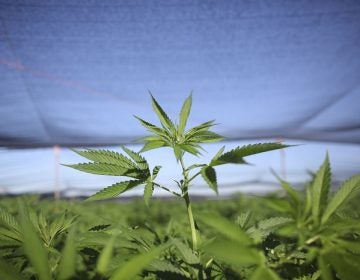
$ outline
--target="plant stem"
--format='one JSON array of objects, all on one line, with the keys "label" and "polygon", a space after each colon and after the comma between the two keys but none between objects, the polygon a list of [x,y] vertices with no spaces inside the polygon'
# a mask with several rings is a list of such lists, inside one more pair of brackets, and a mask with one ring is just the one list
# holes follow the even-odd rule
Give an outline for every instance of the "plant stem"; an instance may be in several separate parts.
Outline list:
[{"label": "plant stem", "polygon": [[164,190],[176,196],[181,197],[182,197],[182,195],[176,192],[172,191],[166,187],[163,186],[159,184],[154,182],[154,186],[155,185]]},{"label": "plant stem", "polygon": [[191,230],[193,250],[197,250],[197,235],[196,230],[195,223],[193,215],[192,210],[190,199],[188,194],[187,192],[184,196],[184,198],[186,205],[189,221]]},{"label": "plant stem", "polygon": [[194,217],[193,216],[191,204],[189,195],[188,190],[189,185],[188,172],[186,169],[184,162],[182,157],[180,157],[180,162],[182,167],[184,180],[182,184],[182,192],[186,205],[188,217],[190,225],[191,232],[192,238],[193,251],[196,251],[198,247],[197,236],[196,230]]},{"label": "plant stem", "polygon": [[201,171],[198,172],[188,180],[189,183],[199,175],[201,174]]}]

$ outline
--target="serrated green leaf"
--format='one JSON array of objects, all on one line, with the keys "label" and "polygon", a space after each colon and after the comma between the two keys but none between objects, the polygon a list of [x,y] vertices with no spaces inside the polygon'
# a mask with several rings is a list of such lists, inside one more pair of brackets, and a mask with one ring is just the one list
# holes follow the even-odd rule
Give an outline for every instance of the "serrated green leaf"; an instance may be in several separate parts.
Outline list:
[{"label": "serrated green leaf", "polygon": [[258,228],[264,230],[273,230],[278,228],[286,224],[290,223],[294,221],[292,218],[282,217],[274,217],[266,219],[265,219],[258,222]]},{"label": "serrated green leaf", "polygon": [[360,253],[360,242],[358,241],[349,241],[338,239],[336,241],[336,246],[344,248],[347,252],[350,252],[359,255]]},{"label": "serrated green leaf", "polygon": [[310,215],[311,215],[312,209],[312,194],[311,185],[308,185],[305,190],[305,205],[303,213],[303,218],[305,218]]},{"label": "serrated green leaf", "polygon": [[134,116],[135,118],[139,120],[142,125],[149,131],[154,133],[159,136],[165,140],[170,141],[171,139],[167,131],[161,128],[156,126],[156,125],[150,123],[136,116]]},{"label": "serrated green leaf", "polygon": [[[352,280],[358,278],[355,276],[360,274],[360,269],[359,265],[360,261],[360,256],[353,254],[345,253],[337,248],[338,247],[333,247],[332,250],[323,254],[324,262],[326,264],[330,264],[334,269],[336,273],[336,279],[347,280]],[[323,274],[322,277],[323,279]]]},{"label": "serrated green leaf", "polygon": [[159,141],[163,141],[163,138],[157,135],[150,135],[148,136],[147,136],[136,139],[136,142],[144,142]]},{"label": "serrated green leaf", "polygon": [[233,241],[223,240],[216,240],[203,247],[202,250],[215,257],[215,258],[234,266],[245,266],[252,265],[261,264],[262,260],[262,257],[259,251],[256,250]]},{"label": "serrated green leaf", "polygon": [[254,226],[250,228],[245,232],[254,239],[256,243],[260,243],[262,241],[271,233],[276,231],[283,226],[293,222],[293,219],[284,217],[273,217],[271,218],[262,220],[258,222],[257,226]]},{"label": "serrated green leaf", "polygon": [[136,165],[129,159],[123,155],[119,153],[113,151],[105,150],[95,150],[89,149],[80,151],[80,150],[71,149],[74,151],[74,152],[92,161],[101,163],[117,165],[127,169],[136,169]]},{"label": "serrated green leaf", "polygon": [[187,140],[191,138],[195,133],[199,133],[201,131],[207,131],[210,127],[214,126],[214,120],[210,120],[212,121],[208,121],[196,126],[189,129],[185,134],[185,140]]},{"label": "serrated green leaf", "polygon": [[196,156],[200,154],[199,150],[191,144],[176,144],[178,145],[174,145],[180,148],[182,150],[192,154]]},{"label": "serrated green leaf", "polygon": [[184,153],[184,152],[178,145],[174,145],[173,148],[173,149],[175,156],[176,160],[179,161],[181,157]]},{"label": "serrated green leaf", "polygon": [[18,244],[23,241],[23,237],[21,233],[14,231],[16,230],[11,230],[4,228],[0,227],[0,238],[4,240],[14,241],[11,243]]},{"label": "serrated green leaf", "polygon": [[143,181],[139,180],[131,180],[129,181],[125,181],[117,183],[114,184],[106,188],[105,188],[86,199],[86,201],[91,201],[112,198],[143,183]]},{"label": "serrated green leaf", "polygon": [[331,183],[331,176],[330,165],[328,155],[326,157],[322,165],[319,170],[316,174],[313,184],[311,186],[312,209],[312,213],[315,223],[318,223],[321,215],[326,205],[329,191]]},{"label": "serrated green leaf", "polygon": [[20,204],[20,225],[21,229],[24,234],[24,241],[23,245],[25,253],[33,266],[40,280],[51,280],[50,269],[48,259],[48,254],[39,236],[34,227],[30,221],[22,204]]},{"label": "serrated green leaf", "polygon": [[171,240],[172,244],[176,247],[182,256],[185,262],[189,264],[199,264],[200,260],[198,256],[194,254],[193,250],[188,246],[180,241],[180,240],[173,238]]},{"label": "serrated green leaf", "polygon": [[113,234],[108,241],[103,249],[100,254],[96,265],[96,269],[101,275],[105,275],[109,266],[113,253],[115,241],[117,236],[116,234]]},{"label": "serrated green leaf", "polygon": [[[53,220],[47,228],[49,239],[48,241],[51,242],[53,238],[57,236],[69,228],[73,223],[76,217],[69,217],[68,218],[67,213],[65,210],[65,212],[58,216]],[[41,233],[44,230],[40,230]],[[50,245],[50,243],[47,244]]]},{"label": "serrated green leaf", "polygon": [[155,259],[151,262],[150,269],[153,271],[159,272],[159,271],[163,272],[167,272],[179,274],[179,275],[183,276],[184,274],[182,270],[173,264],[167,261],[163,261]]},{"label": "serrated green leaf", "polygon": [[154,186],[153,182],[152,181],[148,181],[145,185],[144,192],[144,200],[146,205],[149,206],[151,197],[152,197]]},{"label": "serrated green leaf", "polygon": [[321,279],[324,280],[333,280],[332,271],[331,273],[330,265],[325,259],[323,255],[319,255],[317,259],[319,270],[320,268],[321,274]]},{"label": "serrated green leaf", "polygon": [[219,150],[211,160],[209,165],[211,166],[213,162],[217,162],[215,161],[223,154],[225,147],[226,146],[222,146]]},{"label": "serrated green leaf", "polygon": [[224,137],[216,133],[209,131],[202,131],[200,132],[195,134],[194,136],[190,138],[191,140],[192,141],[200,143],[211,143],[218,142],[224,139]]},{"label": "serrated green leaf", "polygon": [[351,232],[358,232],[356,233],[360,234],[360,224],[358,219],[346,218],[348,219],[341,218],[341,220],[337,220],[333,221],[334,220],[329,220],[327,224],[326,224],[330,231],[332,230],[333,231],[338,233],[338,234]]},{"label": "serrated green leaf", "polygon": [[152,106],[154,111],[158,117],[161,123],[164,128],[170,130],[174,129],[174,125],[170,119],[165,112],[158,103],[155,98],[151,95]]},{"label": "serrated green leaf", "polygon": [[236,220],[236,224],[237,224],[243,229],[245,229],[246,228],[251,216],[251,212],[249,211],[245,212],[243,212],[238,216]]},{"label": "serrated green leaf", "polygon": [[144,170],[148,170],[149,168],[148,164],[144,157],[143,158],[140,154],[133,151],[124,146],[122,146],[122,149],[136,162],[139,169]]},{"label": "serrated green leaf", "polygon": [[4,280],[22,280],[24,279],[14,267],[7,261],[5,261],[1,256],[0,258],[0,271],[1,279]]},{"label": "serrated green leaf", "polygon": [[140,153],[151,150],[156,149],[162,147],[170,146],[168,144],[161,140],[159,141],[150,141],[146,143],[145,144],[141,150],[140,149]]},{"label": "serrated green leaf", "polygon": [[18,233],[20,233],[19,225],[17,221],[14,217],[14,216],[9,213],[6,209],[0,206],[0,220],[4,226],[8,227],[10,229],[14,230]]},{"label": "serrated green leaf", "polygon": [[179,125],[178,130],[179,134],[182,135],[185,129],[189,114],[190,114],[190,112],[192,104],[192,94],[190,94],[184,102],[181,110],[180,113]]},{"label": "serrated green leaf", "polygon": [[206,166],[201,169],[201,174],[203,178],[211,189],[217,194],[218,194],[218,188],[217,183],[216,172],[214,168],[210,166]]},{"label": "serrated green leaf", "polygon": [[236,148],[219,156],[218,159],[212,162],[212,165],[219,165],[229,163],[242,164],[246,163],[243,158],[247,156],[274,150],[289,147],[288,145],[284,145],[279,143],[260,143],[256,144],[252,144]]},{"label": "serrated green leaf", "polygon": [[100,175],[122,176],[123,176],[135,178],[143,178],[145,173],[141,170],[137,169],[129,169],[116,165],[96,162],[94,163],[82,163],[78,164],[66,165],[64,163],[64,166],[70,167],[77,170],[88,173]]},{"label": "serrated green leaf", "polygon": [[75,232],[75,228],[73,227],[69,232],[66,240],[64,248],[62,252],[61,260],[59,266],[58,280],[64,280],[69,279],[75,274],[77,265],[76,262],[76,253]]},{"label": "serrated green leaf", "polygon": [[130,260],[124,264],[115,271],[110,278],[110,280],[116,280],[133,279],[137,275],[145,268],[149,265],[151,261],[159,256],[163,250],[164,250],[170,245],[166,244],[155,248],[153,248],[146,252],[138,255],[134,257]]},{"label": "serrated green leaf", "polygon": [[212,166],[216,166],[226,164],[247,164],[247,163],[242,157],[238,157],[236,154],[231,151],[226,153],[225,153],[218,158],[217,160],[213,161],[211,161],[210,165]]},{"label": "serrated green leaf", "polygon": [[298,211],[299,207],[301,203],[301,199],[299,193],[292,187],[290,183],[282,179],[281,179],[273,170],[272,173],[277,179],[280,182],[281,186],[286,192],[290,199],[291,203],[295,209],[294,210]]},{"label": "serrated green leaf", "polygon": [[235,241],[244,246],[252,244],[252,241],[248,235],[241,229],[233,223],[215,214],[201,213],[203,214],[199,215],[199,219],[204,223],[213,228],[219,233],[228,238]]},{"label": "serrated green leaf", "polygon": [[255,270],[250,279],[251,280],[279,280],[281,279],[274,271],[267,267],[260,267]]},{"label": "serrated green leaf", "polygon": [[155,180],[159,172],[162,167],[163,166],[156,166],[153,168],[152,175],[152,180]]},{"label": "serrated green leaf", "polygon": [[327,222],[328,220],[334,213],[336,211],[343,205],[358,194],[360,190],[360,175],[355,175],[343,183],[329,203],[326,208],[322,217],[321,223],[323,224]]},{"label": "serrated green leaf", "polygon": [[89,232],[81,233],[79,237],[77,239],[76,247],[79,249],[89,247],[98,246],[102,246],[100,247],[106,246],[106,245],[109,240],[109,234],[101,231],[96,232],[92,231],[94,232]]}]

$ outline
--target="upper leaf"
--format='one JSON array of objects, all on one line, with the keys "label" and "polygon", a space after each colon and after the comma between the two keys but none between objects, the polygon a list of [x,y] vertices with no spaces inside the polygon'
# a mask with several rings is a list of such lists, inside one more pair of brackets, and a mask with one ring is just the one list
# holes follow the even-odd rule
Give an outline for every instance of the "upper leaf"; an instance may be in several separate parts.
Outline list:
[{"label": "upper leaf", "polygon": [[331,174],[329,158],[327,154],[326,157],[322,165],[317,173],[316,173],[314,181],[311,187],[312,208],[312,212],[315,223],[318,223],[321,214],[326,205],[329,191],[331,183]]},{"label": "upper leaf", "polygon": [[145,144],[141,150],[140,152],[142,153],[143,152],[148,151],[153,149],[157,149],[157,148],[169,146],[167,143],[161,140],[157,141],[150,141],[146,143]]},{"label": "upper leaf", "polygon": [[230,151],[223,154],[216,159],[211,162],[211,165],[216,166],[214,165],[219,165],[229,163],[243,164],[247,162],[242,158],[244,157],[273,150],[289,147],[288,145],[284,145],[280,143],[259,143],[257,144],[252,144],[240,147],[238,147]]},{"label": "upper leaf", "polygon": [[289,197],[290,201],[292,205],[295,209],[295,213],[296,215],[300,207],[301,202],[302,204],[301,199],[299,193],[292,187],[290,183],[282,179],[273,171],[272,172],[273,174],[277,179],[280,182],[281,186],[286,192]]},{"label": "upper leaf", "polygon": [[198,149],[195,145],[191,144],[179,144],[175,145],[178,146],[182,150],[192,154],[196,156],[200,154],[199,150]]},{"label": "upper leaf", "polygon": [[205,131],[210,130],[208,129],[214,125],[214,120],[211,120],[191,128],[187,131],[185,136],[186,140],[189,139],[195,135],[193,134],[199,133],[201,131]]},{"label": "upper leaf", "polygon": [[333,213],[336,211],[343,205],[348,201],[354,197],[360,190],[360,175],[355,175],[343,183],[339,189],[329,203],[326,208],[322,217],[321,223],[326,223]]},{"label": "upper leaf", "polygon": [[192,137],[189,138],[189,140],[200,143],[209,143],[216,142],[220,141],[224,139],[224,137],[218,134],[211,131],[203,131],[203,130],[193,134]]},{"label": "upper leaf", "polygon": [[169,130],[173,130],[174,129],[174,125],[163,109],[161,107],[153,96],[151,95],[152,102],[152,106],[160,121],[163,127]]},{"label": "upper leaf", "polygon": [[[162,128],[156,126],[136,116],[133,116],[137,119],[138,119],[143,126],[148,129],[148,131],[152,132],[160,137],[165,141],[171,141],[171,138],[168,131]],[[139,141],[149,141],[148,137],[152,137],[150,136],[147,137],[141,138],[140,137]]]},{"label": "upper leaf", "polygon": [[190,94],[188,98],[184,101],[180,114],[180,117],[178,131],[179,134],[182,135],[185,129],[188,118],[188,117],[190,113],[192,102],[192,95]]}]

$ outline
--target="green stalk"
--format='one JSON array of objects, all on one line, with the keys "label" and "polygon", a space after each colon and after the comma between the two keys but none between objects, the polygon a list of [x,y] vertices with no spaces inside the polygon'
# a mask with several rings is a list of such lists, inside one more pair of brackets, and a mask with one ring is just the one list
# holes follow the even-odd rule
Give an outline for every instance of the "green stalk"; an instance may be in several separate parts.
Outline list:
[{"label": "green stalk", "polygon": [[187,192],[184,196],[184,199],[186,204],[187,212],[189,220],[191,231],[193,247],[194,252],[196,250],[197,250],[198,245],[197,242],[197,236],[196,232],[195,223],[193,215],[192,210],[190,199],[188,194]]},{"label": "green stalk", "polygon": [[188,192],[189,183],[188,176],[188,171],[186,170],[184,162],[182,156],[180,158],[181,165],[182,167],[184,180],[182,186],[182,191],[184,200],[185,200],[187,211],[189,221],[191,230],[193,250],[196,251],[198,247],[197,235],[196,230],[195,223],[193,215],[192,210],[190,199]]}]

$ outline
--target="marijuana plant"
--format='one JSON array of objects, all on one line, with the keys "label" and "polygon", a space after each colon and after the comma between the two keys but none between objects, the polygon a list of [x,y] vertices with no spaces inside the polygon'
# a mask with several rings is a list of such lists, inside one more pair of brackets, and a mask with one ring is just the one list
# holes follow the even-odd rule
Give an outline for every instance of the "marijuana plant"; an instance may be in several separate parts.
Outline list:
[{"label": "marijuana plant", "polygon": [[298,244],[293,244],[293,247],[287,246],[293,250],[282,250],[283,256],[289,263],[290,255],[296,256],[297,261],[303,258],[303,266],[309,266],[318,267],[321,272],[321,278],[326,280],[335,279],[354,279],[355,275],[359,275],[360,271],[358,264],[360,260],[360,224],[358,218],[358,213],[346,210],[346,204],[356,197],[360,192],[360,175],[358,174],[351,177],[340,185],[339,189],[332,195],[330,194],[331,184],[331,169],[328,154],[325,159],[319,170],[315,173],[311,182],[306,186],[305,194],[295,190],[290,183],[278,178],[282,187],[288,195],[288,200],[273,204],[277,210],[289,215],[292,219],[277,233],[283,237],[296,240]]},{"label": "marijuana plant", "polygon": [[[152,134],[141,139],[145,144],[139,152],[132,151],[124,146],[122,148],[126,155],[106,150],[73,150],[92,162],[69,165],[68,166],[81,171],[94,174],[120,176],[132,178],[132,180],[122,181],[105,188],[87,199],[96,200],[114,197],[139,185],[144,185],[144,201],[148,205],[155,187],[161,188],[183,199],[185,203],[191,231],[193,251],[198,250],[198,237],[195,220],[193,215],[189,193],[193,180],[200,175],[214,192],[218,192],[217,178],[215,167],[226,164],[246,164],[245,157],[260,153],[288,147],[280,143],[267,143],[247,145],[224,152],[225,147],[222,147],[208,163],[195,164],[187,166],[184,161],[184,155],[188,153],[200,157],[203,143],[217,142],[225,138],[210,130],[214,125],[214,121],[208,121],[194,127],[187,129],[187,121],[192,107],[192,95],[190,94],[183,103],[177,124],[172,121],[151,94],[152,107],[158,118],[161,126],[157,126],[136,116],[140,123]],[[174,192],[157,182],[156,178],[161,166],[155,166],[151,172],[148,163],[141,153],[164,147],[169,147],[173,150],[175,157],[181,168],[182,178],[176,182],[180,192]]]}]

